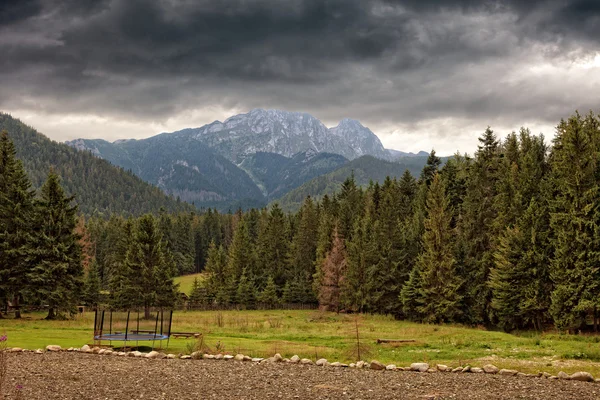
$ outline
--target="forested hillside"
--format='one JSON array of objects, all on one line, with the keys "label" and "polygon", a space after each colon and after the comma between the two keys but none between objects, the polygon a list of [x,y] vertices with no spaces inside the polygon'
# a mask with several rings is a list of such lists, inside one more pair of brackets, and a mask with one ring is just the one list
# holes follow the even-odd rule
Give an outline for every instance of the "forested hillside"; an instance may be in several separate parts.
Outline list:
[{"label": "forested hillside", "polygon": [[325,195],[332,195],[341,188],[343,182],[353,174],[356,184],[365,188],[371,181],[382,183],[386,177],[399,177],[407,170],[414,176],[418,176],[421,170],[427,161],[427,157],[420,156],[406,157],[401,158],[394,162],[386,161],[370,156],[364,156],[343,165],[329,173],[314,178],[276,200],[285,211],[297,211],[306,197],[310,196],[316,199],[320,199]]},{"label": "forested hillside", "polygon": [[78,151],[64,144],[54,142],[27,125],[7,114],[0,113],[0,131],[6,130],[16,147],[17,155],[21,160],[35,188],[40,188],[51,167],[62,179],[62,183],[68,193],[75,194],[79,210],[87,215],[98,214],[108,215],[113,214],[136,215],[149,212],[156,212],[161,208],[174,212],[194,209],[190,205],[167,196],[159,189],[145,182],[131,173],[94,156],[89,152]]},{"label": "forested hillside", "polygon": [[247,157],[239,166],[248,172],[255,182],[262,190],[268,201],[276,199],[315,177],[325,174],[347,163],[347,159],[340,155],[327,153],[316,153],[312,151],[307,151],[295,155],[289,158],[273,153],[265,153],[259,152]]}]

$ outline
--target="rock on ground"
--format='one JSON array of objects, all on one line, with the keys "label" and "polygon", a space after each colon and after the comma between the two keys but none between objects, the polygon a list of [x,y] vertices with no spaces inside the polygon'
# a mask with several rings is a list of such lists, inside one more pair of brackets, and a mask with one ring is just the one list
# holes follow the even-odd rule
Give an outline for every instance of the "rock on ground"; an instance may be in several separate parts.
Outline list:
[{"label": "rock on ground", "polygon": [[429,368],[429,364],[425,363],[412,363],[410,367],[412,371],[426,372]]},{"label": "rock on ground", "polygon": [[[31,400],[108,399],[147,399],[168,400],[241,398],[246,399],[322,399],[360,399],[379,400],[395,398],[404,399],[437,399],[486,400],[517,399],[590,400],[600,398],[600,384],[574,380],[554,380],[483,374],[418,374],[407,372],[384,373],[368,369],[324,368],[312,365],[301,366],[284,363],[238,363],[201,360],[179,360],[92,356],[75,352],[46,352],[41,355],[22,353],[8,353],[7,382],[9,386],[23,385],[21,398]],[[15,391],[9,391],[7,400],[15,400]]]}]

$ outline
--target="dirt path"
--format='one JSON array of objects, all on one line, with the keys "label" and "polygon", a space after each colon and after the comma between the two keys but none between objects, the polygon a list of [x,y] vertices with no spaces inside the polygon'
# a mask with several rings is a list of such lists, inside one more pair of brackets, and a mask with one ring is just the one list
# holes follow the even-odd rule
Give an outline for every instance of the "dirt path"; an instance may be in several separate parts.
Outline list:
[{"label": "dirt path", "polygon": [[155,360],[73,353],[47,353],[40,355],[29,353],[10,354],[7,386],[9,399],[16,398],[16,385],[22,385],[20,399],[251,399],[429,399],[553,399],[600,399],[600,384],[569,381],[552,381],[540,378],[509,377],[481,374],[428,373],[362,370],[287,364],[259,364],[248,362],[205,360]]}]

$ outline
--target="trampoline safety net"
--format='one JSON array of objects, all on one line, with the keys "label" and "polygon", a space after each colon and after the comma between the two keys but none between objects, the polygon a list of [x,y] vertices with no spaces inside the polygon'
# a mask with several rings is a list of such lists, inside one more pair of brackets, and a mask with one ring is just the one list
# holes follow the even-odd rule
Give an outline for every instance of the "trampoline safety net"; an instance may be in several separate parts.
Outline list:
[{"label": "trampoline safety net", "polygon": [[169,339],[171,331],[172,316],[173,310],[163,310],[159,309],[148,312],[144,310],[114,311],[115,310],[96,310],[94,326],[94,340],[99,341],[146,341],[165,340]]}]

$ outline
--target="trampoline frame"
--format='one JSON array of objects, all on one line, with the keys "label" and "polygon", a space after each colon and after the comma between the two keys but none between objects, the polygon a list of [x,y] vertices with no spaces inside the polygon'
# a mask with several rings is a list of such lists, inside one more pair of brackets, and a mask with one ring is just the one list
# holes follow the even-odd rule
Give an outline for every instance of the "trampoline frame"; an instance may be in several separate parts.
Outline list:
[{"label": "trampoline frame", "polygon": [[[167,340],[167,346],[168,348],[172,323],[173,310],[166,311],[161,309],[156,312],[156,318],[154,327],[154,331],[139,331],[140,317],[140,311],[137,309],[137,317],[135,321],[137,324],[136,329],[132,331],[129,330],[129,325],[131,318],[131,310],[127,310],[127,316],[125,330],[124,332],[113,332],[113,312],[119,312],[115,310],[102,310],[95,310],[94,329],[94,342],[108,341],[110,342],[115,341],[127,343],[128,342],[152,341],[154,349],[154,342],[159,341]],[[104,327],[104,320],[107,311],[109,314],[109,332],[105,334]],[[168,319],[168,332],[163,331],[165,313],[167,313]],[[159,316],[160,318],[160,331],[159,328]]]}]

